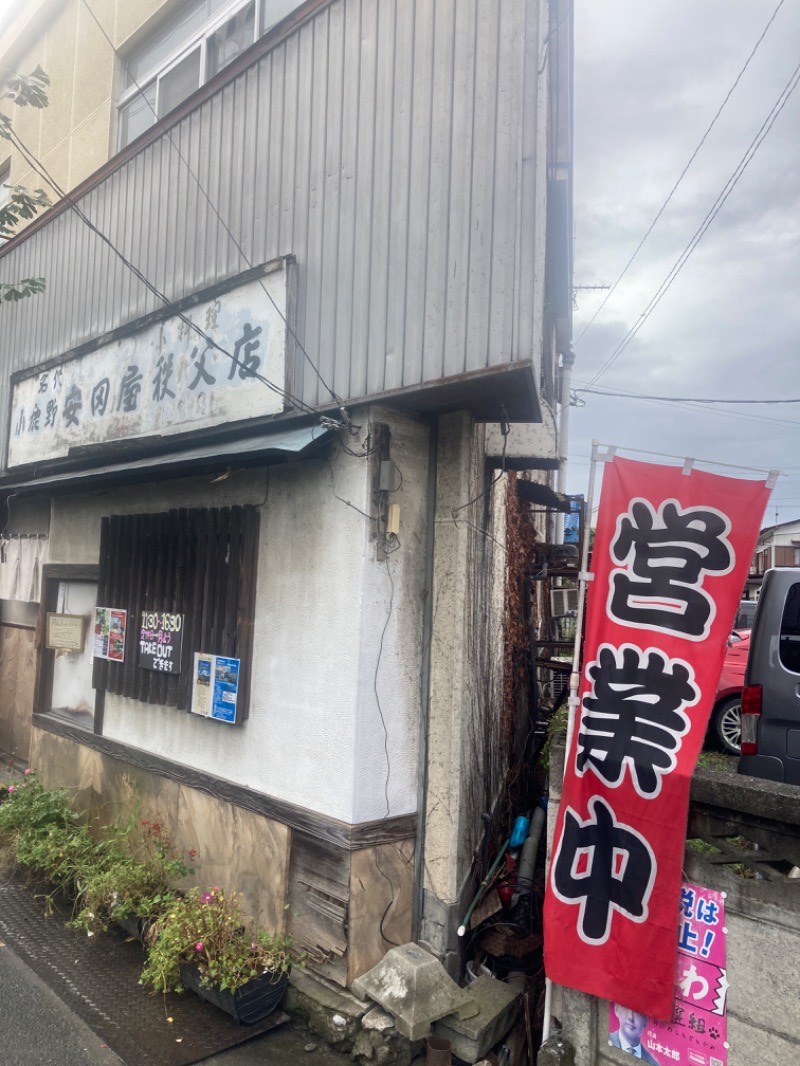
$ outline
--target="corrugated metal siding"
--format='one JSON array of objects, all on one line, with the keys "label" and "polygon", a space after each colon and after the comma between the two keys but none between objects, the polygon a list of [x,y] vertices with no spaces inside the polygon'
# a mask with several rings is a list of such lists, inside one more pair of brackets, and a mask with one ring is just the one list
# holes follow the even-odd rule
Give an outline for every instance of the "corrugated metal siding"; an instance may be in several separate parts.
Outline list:
[{"label": "corrugated metal siding", "polygon": [[[333,0],[250,68],[87,193],[79,203],[83,211],[172,302],[262,261],[293,253],[298,262],[297,335],[327,383],[347,400],[538,357],[545,227],[537,0]],[[0,308],[0,344],[8,371],[31,367],[162,306],[71,210],[58,216],[0,259],[0,278],[46,275],[47,294]],[[326,403],[330,395],[300,357],[294,386],[308,405]],[[0,408],[7,420],[8,379]]]}]

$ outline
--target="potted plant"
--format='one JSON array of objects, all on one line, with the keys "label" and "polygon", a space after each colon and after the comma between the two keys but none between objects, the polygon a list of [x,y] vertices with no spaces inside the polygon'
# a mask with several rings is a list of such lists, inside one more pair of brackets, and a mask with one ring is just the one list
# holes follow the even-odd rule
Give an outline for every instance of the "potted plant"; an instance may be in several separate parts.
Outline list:
[{"label": "potted plant", "polygon": [[140,981],[164,992],[190,989],[229,1014],[239,1023],[252,1024],[264,1017],[279,1005],[284,993],[293,960],[291,936],[246,928],[239,896],[235,893],[226,894],[216,887],[204,892],[195,888],[179,899],[156,921],[148,938],[148,956]]}]

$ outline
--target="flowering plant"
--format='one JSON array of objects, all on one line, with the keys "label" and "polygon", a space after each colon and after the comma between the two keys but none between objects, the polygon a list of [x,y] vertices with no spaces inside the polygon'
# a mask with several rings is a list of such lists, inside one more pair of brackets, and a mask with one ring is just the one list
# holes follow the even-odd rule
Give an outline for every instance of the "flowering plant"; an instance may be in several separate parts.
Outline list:
[{"label": "flowering plant", "polygon": [[[147,922],[155,919],[177,899],[176,883],[193,872],[173,845],[169,835],[160,823],[132,816],[125,821],[117,821],[98,846],[98,862],[82,876],[77,885],[75,916],[70,924],[89,932],[105,928],[113,921],[123,921],[131,917]],[[196,851],[190,850],[189,859],[195,859]]]},{"label": "flowering plant", "polygon": [[148,937],[148,955],[140,983],[152,985],[158,991],[182,991],[180,963],[192,963],[198,968],[201,984],[233,992],[254,978],[264,974],[279,976],[288,972],[293,962],[302,962],[292,951],[293,937],[245,927],[240,897],[234,892],[226,894],[217,886],[203,893],[196,887],[177,900],[154,924]]}]

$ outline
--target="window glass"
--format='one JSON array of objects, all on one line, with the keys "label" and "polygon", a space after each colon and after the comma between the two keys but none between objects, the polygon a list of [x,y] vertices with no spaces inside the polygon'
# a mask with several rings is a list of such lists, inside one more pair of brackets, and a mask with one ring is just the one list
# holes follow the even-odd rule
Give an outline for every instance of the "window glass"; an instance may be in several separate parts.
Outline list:
[{"label": "window glass", "polygon": [[120,109],[120,136],[121,144],[125,145],[130,143],[154,124],[156,120],[156,87],[155,82]]},{"label": "window glass", "polygon": [[84,643],[82,651],[61,651],[53,656],[52,675],[52,689],[48,711],[51,716],[83,729],[94,731],[95,695],[92,682],[93,660],[92,628],[97,588],[96,583],[64,580],[58,583],[56,613],[84,617]]},{"label": "window glass", "polygon": [[208,65],[207,76],[211,77],[233,60],[254,42],[255,30],[255,3],[250,3],[208,38]]},{"label": "window glass", "polygon": [[261,6],[260,33],[264,34],[273,26],[283,19],[300,5],[301,0],[260,0]]},{"label": "window glass", "polygon": [[[119,143],[123,148],[155,123],[153,108],[157,105],[158,118],[163,117],[254,42],[256,35],[264,33],[301,5],[302,0],[243,0],[238,4],[229,0],[188,0],[176,15],[160,27],[125,59],[126,87],[120,100]],[[189,54],[175,65],[171,65],[184,50]],[[217,20],[227,11],[231,16],[220,25]]]},{"label": "window glass", "polygon": [[183,6],[176,16],[159,29],[142,45],[126,57],[127,85],[141,84],[167,63],[172,56],[189,43],[195,35],[200,33],[208,18],[207,0],[194,0]]},{"label": "window glass", "polygon": [[800,583],[795,583],[790,588],[787,594],[781,624],[779,639],[779,652],[781,664],[788,670],[800,674]]},{"label": "window glass", "polygon": [[[10,197],[10,190],[7,186],[10,181],[10,163],[5,163],[0,169],[0,210],[8,204]],[[4,236],[0,235],[0,247],[8,239]]]},{"label": "window glass", "polygon": [[176,107],[201,85],[201,50],[199,46],[161,77],[159,82],[158,105],[158,112],[159,118],[164,116]]}]

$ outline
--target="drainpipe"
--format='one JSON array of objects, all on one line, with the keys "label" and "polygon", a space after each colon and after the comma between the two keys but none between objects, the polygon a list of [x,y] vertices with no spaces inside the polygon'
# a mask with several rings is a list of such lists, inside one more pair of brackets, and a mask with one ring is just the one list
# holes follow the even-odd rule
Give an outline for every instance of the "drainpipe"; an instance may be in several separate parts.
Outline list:
[{"label": "drainpipe", "polygon": [[[559,464],[557,480],[557,491],[562,494],[566,493],[567,475],[567,451],[569,440],[569,423],[571,392],[571,374],[575,359],[574,352],[570,349],[562,355],[561,382],[561,391],[558,436]],[[564,515],[560,511],[556,516],[556,535],[555,542],[559,544],[563,543],[564,533]]]},{"label": "drainpipe", "polygon": [[422,654],[420,685],[417,785],[417,819],[412,916],[412,941],[419,941],[421,937],[424,902],[424,861],[426,814],[426,799],[428,776],[427,768],[433,613],[433,594],[438,441],[438,419],[433,418],[430,423],[429,458],[427,493],[425,587],[427,592],[423,609]]}]

